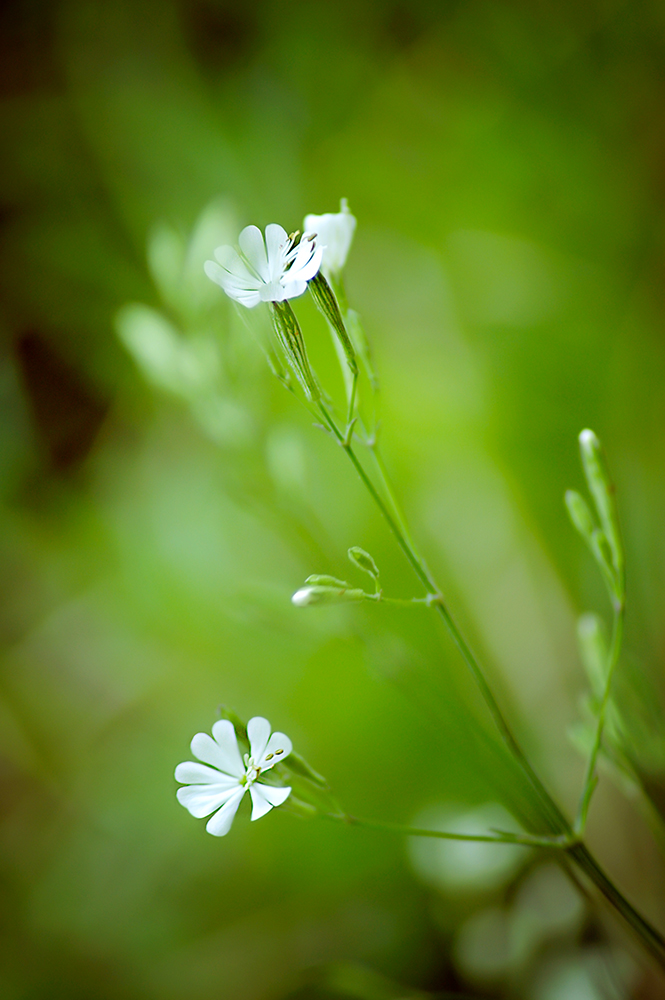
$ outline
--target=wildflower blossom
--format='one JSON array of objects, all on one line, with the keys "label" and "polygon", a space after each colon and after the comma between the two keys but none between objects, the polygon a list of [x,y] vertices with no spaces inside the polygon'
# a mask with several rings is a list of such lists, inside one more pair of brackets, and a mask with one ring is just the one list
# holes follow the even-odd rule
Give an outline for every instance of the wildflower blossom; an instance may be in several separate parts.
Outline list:
[{"label": "wildflower blossom", "polygon": [[291,788],[265,784],[258,778],[291,753],[292,744],[288,737],[278,732],[271,734],[270,723],[262,717],[253,717],[247,725],[250,752],[241,757],[233,724],[227,720],[217,721],[212,728],[213,738],[203,733],[196,734],[191,743],[191,752],[203,763],[183,762],[176,767],[175,778],[184,785],[176,791],[179,802],[197,819],[212,814],[205,829],[214,836],[225,836],[229,830],[244,794],[249,791],[252,802],[252,820],[256,820],[285,802],[291,792]]},{"label": "wildflower blossom", "polygon": [[340,212],[317,215],[310,214],[305,217],[304,227],[306,231],[316,234],[317,242],[323,249],[322,269],[327,277],[337,277],[343,269],[346,261],[356,227],[356,219],[349,210],[346,199],[342,199],[340,205]]},{"label": "wildflower blossom", "polygon": [[229,297],[251,309],[261,302],[280,302],[303,294],[309,281],[314,277],[320,268],[323,251],[320,239],[317,245],[307,232],[296,245],[294,237],[289,237],[284,229],[278,224],[269,224],[265,231],[265,239],[259,228],[253,225],[245,228],[239,236],[240,253],[233,247],[225,245],[214,250],[216,261],[206,261],[204,266],[206,275],[213,281],[220,285]]}]

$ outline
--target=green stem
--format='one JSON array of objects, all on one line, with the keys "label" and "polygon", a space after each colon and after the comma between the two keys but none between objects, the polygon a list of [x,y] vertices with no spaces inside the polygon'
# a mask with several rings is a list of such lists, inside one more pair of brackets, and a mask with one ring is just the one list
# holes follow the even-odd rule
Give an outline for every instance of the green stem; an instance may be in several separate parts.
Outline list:
[{"label": "green stem", "polygon": [[539,847],[560,850],[567,848],[567,841],[557,838],[539,837],[509,833],[467,834],[410,827],[401,824],[363,819],[341,812],[334,814],[323,814],[325,818],[364,828],[400,834],[406,836],[440,839],[458,841],[505,844],[529,847]]},{"label": "green stem", "polygon": [[[431,601],[444,621],[467,666],[472,674],[505,744],[519,764],[538,797],[547,823],[558,841],[544,837],[537,846],[563,848],[637,934],[648,951],[665,971],[665,941],[658,931],[629,903],[595,860],[585,845],[577,840],[570,825],[532,767],[513,734],[487,682],[476,658],[444,603],[442,595],[434,579],[410,542],[374,485],[354,452],[350,441],[342,433],[324,405],[319,402],[319,409],[326,424],[345,451],[359,476],[381,513],[414,571],[431,597]],[[380,824],[363,821],[362,825],[402,833],[410,829],[391,824]],[[362,822],[340,814],[330,817],[357,825]],[[442,836],[432,831],[421,831],[410,835],[431,836]],[[621,639],[620,627],[615,632],[617,644]],[[598,727],[596,737],[602,738],[602,726]],[[470,839],[463,836],[453,836],[447,839]],[[606,707],[609,689],[609,683],[604,701]]]},{"label": "green stem", "polygon": [[614,613],[611,644],[608,659],[605,687],[598,715],[594,741],[587,765],[583,789],[580,799],[574,827],[577,834],[582,835],[585,831],[590,802],[597,783],[596,766],[601,746],[606,715],[610,697],[612,677],[619,658],[622,640],[624,611],[624,603],[623,598],[614,604]]},{"label": "green stem", "polygon": [[352,379],[351,386],[348,395],[347,427],[351,426],[353,421],[357,388],[358,382],[358,371],[351,371]]},{"label": "green stem", "polygon": [[583,843],[579,842],[567,847],[567,853],[634,930],[648,951],[663,969],[665,969],[665,939],[627,900],[607,875]]},{"label": "green stem", "polygon": [[534,771],[512,732],[487,682],[476,658],[444,603],[441,592],[427,567],[409,542],[360,462],[350,443],[345,437],[324,405],[320,403],[319,408],[324,420],[346,452],[357,473],[378,507],[409,562],[428,593],[436,599],[431,602],[443,619],[468,668],[471,672],[504,742],[521,767],[538,796],[545,816],[552,832],[570,834],[570,826]]}]

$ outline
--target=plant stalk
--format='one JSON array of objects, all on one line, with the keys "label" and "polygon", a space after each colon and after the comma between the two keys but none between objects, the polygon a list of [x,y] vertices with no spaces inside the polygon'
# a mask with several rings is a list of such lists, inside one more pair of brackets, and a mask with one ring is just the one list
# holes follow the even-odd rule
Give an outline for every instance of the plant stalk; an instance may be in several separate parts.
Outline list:
[{"label": "plant stalk", "polygon": [[[610,879],[581,840],[577,839],[571,826],[532,767],[511,729],[491,690],[478,661],[447,608],[440,590],[431,573],[400,526],[366,472],[352,447],[350,436],[344,435],[323,403],[319,402],[318,407],[324,421],[346,453],[362,482],[377,506],[412,568],[432,599],[431,603],[440,614],[476,683],[505,745],[516,760],[537,795],[543,810],[543,816],[555,838],[542,837],[542,843],[530,845],[564,850],[635,932],[648,952],[665,972],[665,939],[628,901]],[[592,755],[589,764],[583,797],[587,810],[594,785],[595,767],[601,740],[605,711],[609,695],[608,679]],[[343,815],[329,817],[355,824],[418,836],[442,836],[432,831],[416,831],[393,824],[359,820]],[[611,670],[617,657],[621,636],[622,616],[617,614],[612,647]],[[479,839],[459,835],[447,839]],[[488,835],[487,841],[500,840]]]}]

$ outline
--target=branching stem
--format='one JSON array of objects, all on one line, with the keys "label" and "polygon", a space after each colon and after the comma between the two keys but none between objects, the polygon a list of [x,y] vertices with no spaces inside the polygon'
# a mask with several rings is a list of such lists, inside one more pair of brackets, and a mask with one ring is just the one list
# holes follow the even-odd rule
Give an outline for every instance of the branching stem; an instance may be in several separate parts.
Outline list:
[{"label": "branching stem", "polygon": [[[355,825],[416,836],[436,837],[447,839],[510,843],[565,851],[638,935],[647,950],[665,971],[665,939],[628,901],[603,870],[580,839],[576,829],[571,826],[532,767],[511,729],[491,690],[478,661],[447,608],[441,590],[401,524],[402,516],[393,514],[368,475],[353,449],[351,436],[342,432],[324,404],[319,402],[318,408],[325,424],[343,448],[361,480],[381,513],[408,561],[427,592],[430,603],[442,618],[476,683],[504,743],[521,768],[536,794],[542,809],[543,817],[554,837],[525,835],[520,840],[508,839],[510,835],[497,833],[484,836],[469,836],[419,830],[394,824],[360,820],[342,813],[329,814],[329,818]],[[623,601],[620,609],[617,602],[607,681],[578,815],[585,819],[595,782],[595,771],[609,695],[611,677],[618,658],[621,638],[623,607]],[[399,513],[399,507],[391,496],[391,502]]]}]

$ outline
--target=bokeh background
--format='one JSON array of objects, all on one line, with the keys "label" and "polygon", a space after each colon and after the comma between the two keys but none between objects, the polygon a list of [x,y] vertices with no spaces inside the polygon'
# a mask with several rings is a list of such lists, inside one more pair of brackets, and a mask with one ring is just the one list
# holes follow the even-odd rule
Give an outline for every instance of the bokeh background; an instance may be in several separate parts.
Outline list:
[{"label": "bokeh background", "polygon": [[[554,865],[521,850],[441,847],[276,811],[255,825],[242,810],[226,840],[214,839],[176,803],[173,770],[224,702],[244,717],[265,714],[329,780],[349,812],[377,819],[482,827],[530,804],[450,643],[423,609],[292,608],[289,597],[311,571],[357,579],[344,554],[353,543],[374,553],[389,593],[409,597],[419,589],[341,454],[269,372],[251,329],[201,272],[202,261],[249,222],[299,228],[305,213],[334,211],[345,196],[360,223],[346,273],[349,299],[362,315],[382,378],[382,437],[385,453],[414,529],[523,742],[568,813],[573,812],[584,764],[568,733],[583,719],[587,681],[576,649],[575,620],[585,610],[607,611],[600,580],[564,515],[562,492],[582,485],[575,435],[591,425],[606,443],[618,492],[630,570],[626,649],[618,679],[626,772],[619,782],[605,771],[592,808],[589,842],[623,889],[663,929],[665,917],[659,812],[665,801],[665,754],[662,721],[665,584],[665,312],[662,285],[665,250],[665,8],[657,0],[565,2],[380,0],[241,4],[232,0],[13,0],[0,13],[0,180],[2,593],[0,699],[0,993],[9,999],[144,1000],[463,996],[569,1000],[664,996],[662,984],[626,935]],[[295,302],[317,371],[334,394],[341,385],[326,330],[307,299]]]}]

